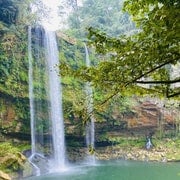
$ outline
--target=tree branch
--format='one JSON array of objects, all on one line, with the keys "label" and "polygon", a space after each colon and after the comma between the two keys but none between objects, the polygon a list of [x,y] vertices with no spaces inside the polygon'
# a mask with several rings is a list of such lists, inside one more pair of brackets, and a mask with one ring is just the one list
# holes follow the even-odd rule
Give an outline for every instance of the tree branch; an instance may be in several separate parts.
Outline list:
[{"label": "tree branch", "polygon": [[145,84],[172,84],[180,82],[180,79],[176,79],[178,80],[174,80],[160,81],[154,81],[156,80],[152,81],[137,81],[134,83]]},{"label": "tree branch", "polygon": [[173,62],[173,60],[171,60],[166,62],[162,64],[161,64],[158,66],[157,66],[154,68],[144,73],[138,77],[133,81],[135,81],[149,74],[162,67],[165,66],[165,65]]},{"label": "tree branch", "polygon": [[168,60],[170,61],[164,62],[164,63],[159,65],[148,71],[144,73],[132,80],[133,81],[127,82],[127,85],[126,83],[125,87],[132,83],[135,83],[136,81],[149,74],[162,67],[165,66],[165,65],[173,62],[173,60]]},{"label": "tree branch", "polygon": [[179,92],[172,94],[171,95],[167,94],[167,98],[170,98],[180,95],[180,90]]}]

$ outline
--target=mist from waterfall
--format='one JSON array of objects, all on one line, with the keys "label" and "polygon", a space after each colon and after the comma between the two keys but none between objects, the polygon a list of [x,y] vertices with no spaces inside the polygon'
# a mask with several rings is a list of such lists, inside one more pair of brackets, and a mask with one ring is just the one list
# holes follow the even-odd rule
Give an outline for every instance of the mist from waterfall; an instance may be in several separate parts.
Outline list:
[{"label": "mist from waterfall", "polygon": [[[88,150],[88,155],[87,159],[88,163],[94,164],[95,162],[95,157],[94,153],[95,147],[94,141],[95,143],[95,125],[94,123],[95,119],[93,113],[93,93],[92,89],[91,84],[90,82],[86,82],[85,89],[86,95],[86,99],[87,113],[89,117],[89,120],[86,125],[86,143]],[[88,49],[85,43],[84,45],[86,58],[85,56],[85,62],[87,67],[90,67],[90,61]]]}]

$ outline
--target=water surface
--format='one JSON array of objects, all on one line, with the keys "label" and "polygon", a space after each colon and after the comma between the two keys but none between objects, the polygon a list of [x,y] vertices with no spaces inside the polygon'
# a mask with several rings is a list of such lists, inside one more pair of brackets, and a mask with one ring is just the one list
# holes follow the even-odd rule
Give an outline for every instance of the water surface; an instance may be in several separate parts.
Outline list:
[{"label": "water surface", "polygon": [[143,162],[129,161],[119,160],[115,160],[113,161],[102,161],[93,166],[83,165],[75,165],[61,172],[35,177],[28,178],[28,180],[180,180],[180,163],[161,163]]}]

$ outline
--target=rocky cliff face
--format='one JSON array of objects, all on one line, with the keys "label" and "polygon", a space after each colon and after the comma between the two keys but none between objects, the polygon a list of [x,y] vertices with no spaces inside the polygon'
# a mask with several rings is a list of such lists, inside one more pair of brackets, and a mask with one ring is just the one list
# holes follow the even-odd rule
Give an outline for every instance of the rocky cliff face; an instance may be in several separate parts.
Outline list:
[{"label": "rocky cliff face", "polygon": [[154,134],[162,136],[167,135],[169,136],[174,134],[177,132],[179,124],[180,124],[180,120],[178,120],[178,110],[173,107],[171,108],[167,108],[158,101],[145,100],[143,101],[138,101],[137,105],[134,107],[132,113],[124,114],[123,116],[119,114],[116,113],[115,119],[120,122],[117,126],[117,124],[109,126],[107,123],[98,123],[96,127],[96,131],[99,135],[103,132],[107,131],[110,135],[114,136],[121,136],[125,135],[132,136],[136,135],[139,136],[145,136],[149,134]]},{"label": "rocky cliff face", "polygon": [[128,123],[128,128],[141,127],[148,127],[152,126],[156,127],[159,125],[160,121],[163,121],[163,124],[166,125],[173,125],[176,115],[176,113],[171,113],[168,111],[163,107],[161,107],[154,103],[150,101],[145,101],[138,104],[140,105],[134,108],[136,113],[135,116],[128,116],[128,114],[125,118]]},{"label": "rocky cliff face", "polygon": [[1,135],[4,135],[10,133],[15,133],[24,132],[28,133],[30,128],[29,115],[29,106],[28,101],[24,99],[22,100],[14,98],[10,96],[0,96],[0,129]]},{"label": "rocky cliff face", "polygon": [[[96,130],[97,134],[102,132],[109,132],[116,131],[127,134],[131,135],[135,133],[138,134],[146,134],[153,131],[154,133],[161,130],[161,131],[168,130],[175,131],[178,123],[177,118],[178,114],[174,110],[170,110],[159,104],[155,102],[149,100],[145,100],[137,103],[132,112],[134,113],[125,114],[121,114],[116,111],[113,115],[115,122],[110,125],[106,122],[102,123],[96,123]],[[11,97],[0,96],[0,128],[2,134],[8,134],[21,133],[25,135],[29,134],[27,139],[30,139],[30,120],[29,107],[29,103],[28,99],[15,99]],[[71,122],[66,128],[66,132],[68,132],[73,133],[72,131],[79,131],[71,128],[75,126]],[[117,126],[116,120],[119,124]]]},{"label": "rocky cliff face", "polygon": [[14,105],[11,102],[4,99],[0,99],[1,109],[0,117],[1,121],[1,126],[6,127],[11,126],[11,125],[15,119],[17,119]]}]

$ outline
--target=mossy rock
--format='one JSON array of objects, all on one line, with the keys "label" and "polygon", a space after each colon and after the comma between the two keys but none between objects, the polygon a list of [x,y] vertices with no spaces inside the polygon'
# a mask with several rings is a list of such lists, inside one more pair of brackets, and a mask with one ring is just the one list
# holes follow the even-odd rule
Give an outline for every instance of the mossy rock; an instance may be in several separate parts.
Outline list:
[{"label": "mossy rock", "polygon": [[0,179],[3,180],[11,180],[11,177],[7,174],[0,170]]},{"label": "mossy rock", "polygon": [[12,171],[18,171],[23,169],[23,166],[26,160],[26,158],[22,155],[19,153],[15,154],[7,154],[9,155],[2,158],[1,159],[0,167],[3,169],[7,169],[7,168]]},{"label": "mossy rock", "polygon": [[0,170],[4,170],[3,171],[8,173],[13,172],[17,172],[23,170],[24,166],[24,164],[26,161],[26,157],[22,154],[20,153],[18,149],[14,147],[9,143],[2,143],[0,146]]}]

